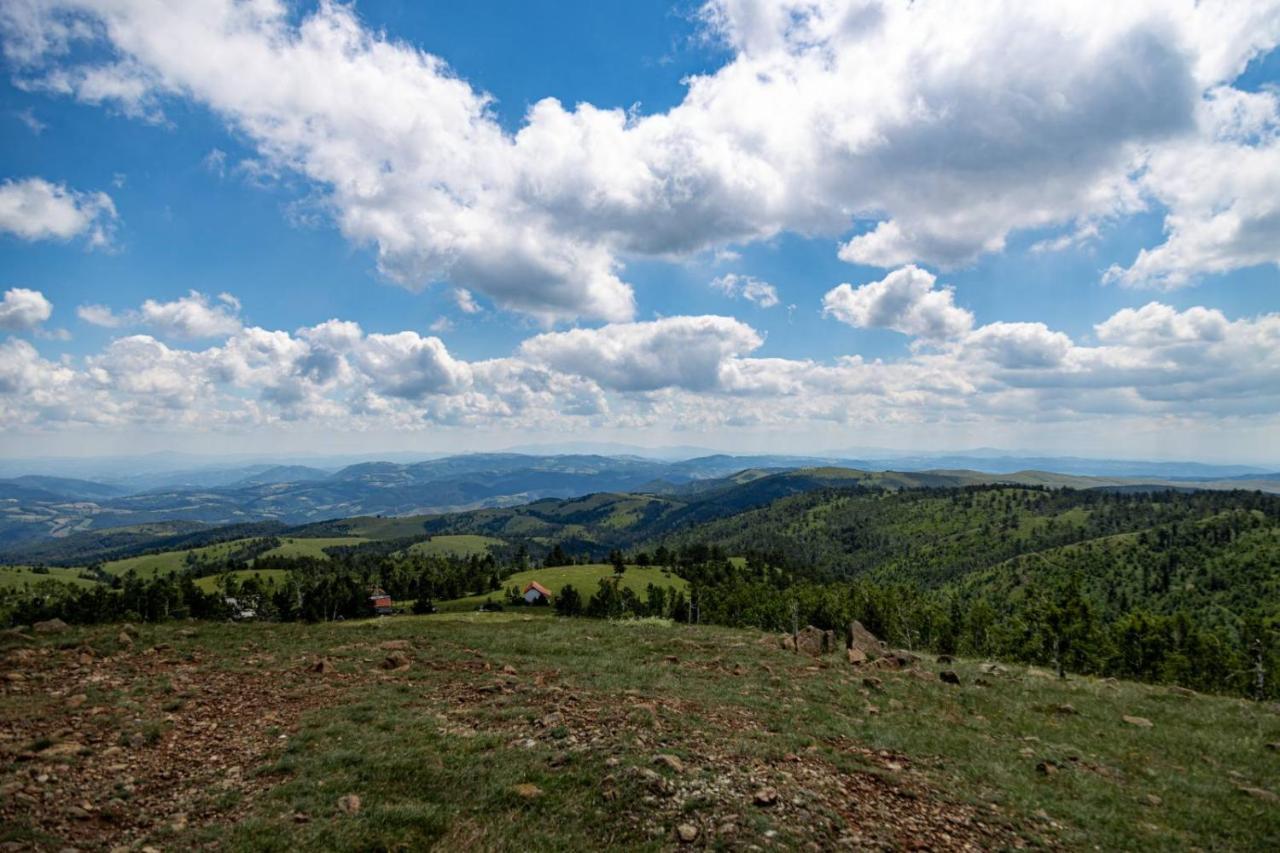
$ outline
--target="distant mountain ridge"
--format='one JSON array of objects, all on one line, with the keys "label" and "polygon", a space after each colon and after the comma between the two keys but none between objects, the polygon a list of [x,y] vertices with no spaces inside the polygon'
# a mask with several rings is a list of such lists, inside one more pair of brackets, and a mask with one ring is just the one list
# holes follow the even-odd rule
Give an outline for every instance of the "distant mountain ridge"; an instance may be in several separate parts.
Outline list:
[{"label": "distant mountain ridge", "polygon": [[[806,456],[717,454],[681,460],[587,454],[540,456],[506,452],[461,455],[407,462],[379,461],[360,462],[332,471],[312,466],[258,464],[208,473],[214,485],[190,484],[181,472],[172,476],[179,483],[140,491],[116,484],[40,475],[24,475],[0,481],[0,548],[53,536],[150,523],[181,522],[215,525],[270,521],[291,525],[362,515],[406,516],[514,506],[549,498],[562,499],[597,493],[641,493],[688,496],[796,470],[828,472],[821,476],[869,478],[881,484],[952,485],[999,481],[1080,488],[1146,489],[1151,488],[1237,488],[1280,491],[1280,476],[1238,471],[1241,466],[1184,468],[1204,476],[1125,477],[1025,469],[1002,471],[936,466],[927,469]],[[1004,468],[1021,459],[1002,456],[994,467]],[[929,457],[934,462],[962,461],[944,457]],[[1208,476],[1214,472],[1230,473],[1233,478]]]}]

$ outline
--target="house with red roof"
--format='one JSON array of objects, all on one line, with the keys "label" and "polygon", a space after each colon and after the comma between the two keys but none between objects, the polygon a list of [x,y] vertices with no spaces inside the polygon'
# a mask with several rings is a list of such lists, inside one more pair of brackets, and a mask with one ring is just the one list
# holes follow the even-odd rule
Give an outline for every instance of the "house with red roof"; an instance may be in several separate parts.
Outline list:
[{"label": "house with red roof", "polygon": [[550,604],[552,597],[551,591],[535,581],[531,581],[525,588],[523,592],[524,601],[528,604]]},{"label": "house with red roof", "polygon": [[371,607],[376,615],[390,615],[394,613],[394,609],[391,596],[379,588],[375,588],[371,593],[369,599]]}]

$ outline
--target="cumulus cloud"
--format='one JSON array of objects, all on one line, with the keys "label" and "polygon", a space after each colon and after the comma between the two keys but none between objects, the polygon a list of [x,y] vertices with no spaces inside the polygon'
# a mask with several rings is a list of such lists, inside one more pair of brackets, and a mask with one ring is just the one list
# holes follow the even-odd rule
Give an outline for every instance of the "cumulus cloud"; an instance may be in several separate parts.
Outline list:
[{"label": "cumulus cloud", "polygon": [[720,383],[721,371],[727,360],[754,350],[763,343],[761,336],[749,326],[731,318],[715,316],[686,317],[681,315],[648,322],[607,325],[598,329],[580,329],[539,335],[524,342],[520,349],[521,356],[559,371],[590,378],[606,388],[622,391],[648,391],[669,387],[698,391],[715,389]]},{"label": "cumulus cloud", "polygon": [[191,339],[221,337],[233,334],[243,326],[239,316],[240,302],[229,293],[220,293],[215,301],[193,289],[184,297],[169,302],[147,299],[138,310],[116,312],[106,306],[94,304],[80,305],[76,314],[85,322],[105,328],[118,328],[128,326],[147,326],[165,338]]},{"label": "cumulus cloud", "polygon": [[752,276],[730,273],[714,278],[711,284],[712,288],[732,298],[741,298],[754,303],[763,308],[773,307],[779,304],[779,299],[776,288],[771,284],[760,280]]},{"label": "cumulus cloud", "polygon": [[1073,341],[1064,333],[1053,331],[1042,323],[1019,323],[997,322],[979,328],[963,338],[963,347],[972,352],[978,352],[1001,367],[1013,369],[1034,368],[1050,368],[1061,364],[1073,348]]},{"label": "cumulus cloud", "polygon": [[116,217],[115,205],[107,194],[100,192],[79,192],[37,177],[18,180],[6,180],[0,184],[0,231],[7,232],[27,241],[54,239],[67,240],[84,235],[92,247],[109,246]]},{"label": "cumulus cloud", "polygon": [[[794,232],[838,239],[862,222],[871,224],[840,247],[841,258],[888,268],[918,262],[950,267],[1003,248],[1011,232],[1060,227],[1079,234],[1144,207],[1149,197],[1170,200],[1168,248],[1154,259],[1139,259],[1127,279],[1175,281],[1192,271],[1250,263],[1274,246],[1265,189],[1249,182],[1275,172],[1271,142],[1255,135],[1214,143],[1218,154],[1238,151],[1248,174],[1216,180],[1212,154],[1193,156],[1211,126],[1201,115],[1207,93],[1224,92],[1250,59],[1280,42],[1280,3],[1161,2],[915,3],[895,0],[712,0],[701,9],[705,26],[732,51],[723,68],[690,78],[682,103],[654,115],[537,100],[516,132],[506,132],[492,116],[489,99],[440,59],[364,26],[350,6],[329,2],[302,16],[279,0],[245,3],[205,0],[176,4],[52,0],[7,8],[4,49],[22,84],[152,118],[164,97],[190,97],[224,117],[256,150],[263,175],[300,174],[320,188],[339,228],[352,242],[373,247],[385,276],[412,289],[446,281],[547,321],[583,317],[618,322],[633,318],[636,299],[622,276],[624,260],[638,256],[669,258]],[[1197,168],[1218,197],[1179,200],[1178,165]]]},{"label": "cumulus cloud", "polygon": [[0,303],[0,330],[12,332],[29,332],[35,330],[52,316],[52,305],[41,292],[25,288],[12,288],[4,292],[3,299]]},{"label": "cumulus cloud", "polygon": [[1223,341],[1231,325],[1220,310],[1201,307],[1193,307],[1182,312],[1161,303],[1153,302],[1138,309],[1123,308],[1107,320],[1095,326],[1096,336],[1104,343],[1139,347],[1186,343]]},{"label": "cumulus cloud", "polygon": [[1095,325],[1096,344],[1084,343],[1040,323],[994,322],[887,361],[850,355],[828,361],[756,356],[764,338],[748,325],[730,317],[688,316],[533,335],[506,357],[470,362],[450,352],[442,340],[409,331],[370,335],[355,323],[336,319],[290,332],[244,326],[212,347],[183,347],[143,334],[116,338],[95,355],[48,360],[22,339],[0,342],[0,426],[55,430],[69,424],[179,426],[194,429],[235,429],[296,420],[331,429],[421,430],[435,426],[516,429],[637,429],[674,424],[683,429],[884,425],[1010,425],[1120,422],[1150,428],[1172,417],[1182,424],[1219,424],[1228,418],[1280,425],[1280,314],[1234,318],[1203,306],[1182,310],[1154,303],[1118,312]]},{"label": "cumulus cloud", "polygon": [[845,283],[827,292],[823,299],[824,313],[852,326],[862,328],[885,328],[930,341],[952,339],[964,334],[973,326],[973,314],[954,305],[954,291],[949,287],[935,288],[936,276],[913,265],[889,273],[884,279],[856,287]]}]

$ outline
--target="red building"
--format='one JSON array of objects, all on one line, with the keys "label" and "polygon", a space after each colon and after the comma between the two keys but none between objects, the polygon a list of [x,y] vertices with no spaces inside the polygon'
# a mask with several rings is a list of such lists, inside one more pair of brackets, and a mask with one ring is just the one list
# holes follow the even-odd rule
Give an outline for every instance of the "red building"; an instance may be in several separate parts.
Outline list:
[{"label": "red building", "polygon": [[393,603],[391,597],[386,593],[380,589],[375,589],[371,594],[369,599],[374,612],[378,615],[391,615],[394,611]]}]

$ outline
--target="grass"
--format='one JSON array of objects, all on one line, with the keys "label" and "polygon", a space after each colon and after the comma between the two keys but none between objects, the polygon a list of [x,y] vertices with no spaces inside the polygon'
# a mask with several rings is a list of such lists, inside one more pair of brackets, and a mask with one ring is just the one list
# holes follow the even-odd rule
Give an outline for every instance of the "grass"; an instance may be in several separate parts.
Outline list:
[{"label": "grass", "polygon": [[425,535],[424,522],[429,516],[415,516],[391,517],[364,516],[347,519],[343,524],[346,532],[354,536],[375,540],[390,540]]},{"label": "grass", "polygon": [[[523,590],[528,583],[535,580],[556,595],[565,584],[572,584],[582,596],[584,601],[595,593],[601,579],[613,579],[613,567],[604,563],[536,569],[516,573],[503,581],[501,590],[437,603],[438,610],[445,611],[473,610],[488,599],[500,602],[504,599],[505,591],[515,585]],[[621,586],[630,589],[643,598],[648,585],[674,587],[682,591],[687,590],[687,582],[680,577],[655,567],[628,566],[621,580]]]},{"label": "grass", "polygon": [[80,577],[80,569],[52,567],[45,572],[37,573],[29,566],[0,566],[0,590],[16,590],[25,587],[33,587],[46,582],[64,583],[79,587],[90,587],[96,585],[96,581]]},{"label": "grass", "polygon": [[[251,577],[257,576],[265,583],[269,585],[283,584],[289,573],[285,570],[276,569],[266,570],[257,570],[249,569],[225,573],[240,583]],[[218,588],[219,580],[225,576],[220,574],[207,576],[196,579],[195,585],[204,592],[212,592]]]},{"label": "grass", "polygon": [[437,535],[426,541],[415,543],[406,550],[410,553],[433,556],[452,556],[469,557],[473,555],[482,556],[488,552],[490,547],[504,545],[503,540],[487,536],[468,534],[458,535]]},{"label": "grass", "polygon": [[309,538],[281,538],[281,545],[264,553],[262,556],[309,557],[320,559],[328,559],[328,555],[324,553],[325,548],[338,546],[359,544],[370,540],[363,537],[353,536],[345,537]]},{"label": "grass", "polygon": [[[217,560],[253,541],[252,539],[238,539],[193,549],[169,551],[112,561],[104,564],[104,570],[111,574],[122,576],[132,570],[140,577],[146,579],[171,572],[180,573],[187,567],[187,553],[193,553],[203,561]],[[328,559],[323,549],[331,546],[358,544],[369,540],[356,536],[322,538],[303,538],[289,537],[281,540],[281,545],[268,551],[263,555],[280,556],[301,556]]]},{"label": "grass", "polygon": [[[831,658],[816,660],[761,645],[758,634],[709,627],[566,620],[509,613],[407,617],[321,625],[199,625],[197,637],[182,636],[178,626],[146,626],[138,646],[163,643],[194,678],[261,679],[282,689],[280,709],[261,697],[251,706],[257,715],[306,704],[243,774],[258,787],[210,792],[208,801],[167,805],[191,815],[190,824],[174,830],[164,812],[137,841],[170,849],[275,850],[472,849],[501,850],[656,849],[673,847],[675,825],[688,822],[711,847],[835,847],[842,833],[861,832],[862,846],[908,848],[924,825],[958,833],[975,822],[1004,826],[1030,846],[1143,850],[1273,850],[1280,844],[1280,807],[1239,790],[1280,788],[1280,754],[1264,746],[1280,739],[1278,709],[1242,700],[1175,693],[1164,688],[1077,677],[1064,682],[1018,666],[999,676],[980,674],[978,662],[958,661],[959,687],[940,683],[936,664],[922,663],[923,675],[860,671]],[[39,721],[23,733],[27,744],[65,729],[65,709],[44,690],[0,695],[0,721]],[[174,702],[164,678],[126,680],[128,693],[95,695],[92,702],[128,704],[120,726],[165,719],[146,710],[154,701]],[[185,724],[201,702],[174,711],[174,722],[143,731],[147,762],[124,755],[135,774],[152,772],[164,743],[183,750],[199,731]],[[44,641],[51,654],[72,656],[79,647],[111,649],[116,627],[103,626]],[[377,668],[383,642],[407,645],[411,666],[394,672]],[[29,812],[0,832],[0,839],[34,837],[43,813]],[[753,806],[751,793],[764,783],[777,789],[781,800],[772,809]],[[686,769],[647,776],[656,753],[675,755]],[[337,667],[330,675],[314,675],[302,664],[324,655]],[[26,775],[26,763],[0,765],[0,784]],[[343,815],[336,803],[350,793],[361,799],[359,812]],[[1122,715],[1147,717],[1152,728],[1125,725]],[[1013,846],[1009,835],[987,846]]]},{"label": "grass", "polygon": [[199,558],[206,560],[218,559],[252,541],[251,539],[238,539],[192,549],[178,550],[144,555],[108,562],[102,565],[105,571],[114,575],[122,576],[133,570],[141,578],[146,579],[172,572],[180,572],[184,570],[188,553],[193,553]]}]

